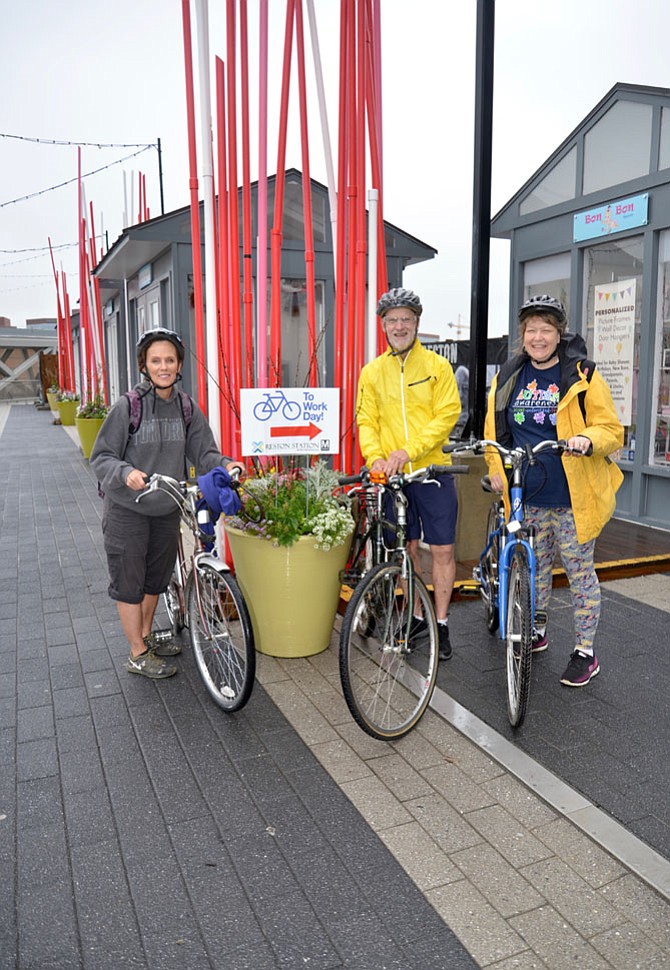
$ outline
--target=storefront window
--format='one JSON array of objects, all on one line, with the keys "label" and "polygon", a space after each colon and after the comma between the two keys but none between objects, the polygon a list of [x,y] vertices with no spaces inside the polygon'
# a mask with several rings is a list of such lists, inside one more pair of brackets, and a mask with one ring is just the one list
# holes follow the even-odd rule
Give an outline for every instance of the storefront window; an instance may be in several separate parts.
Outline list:
[{"label": "storefront window", "polygon": [[569,294],[570,284],[570,253],[564,253],[525,262],[523,267],[524,277],[524,301],[534,296],[546,294],[560,300],[563,304],[570,320]]},{"label": "storefront window", "polygon": [[661,233],[659,251],[659,274],[657,318],[655,340],[654,386],[652,399],[656,404],[652,417],[652,427],[653,439],[650,445],[650,463],[667,467],[670,466],[670,230]]},{"label": "storefront window", "polygon": [[586,335],[588,352],[609,384],[617,412],[625,430],[624,448],[620,459],[634,461],[639,443],[636,434],[638,393],[640,328],[643,299],[642,280],[643,258],[643,237],[637,236],[621,240],[610,240],[606,243],[588,248],[584,254],[584,280]]},{"label": "storefront window", "polygon": [[558,162],[544,178],[521,202],[519,208],[520,215],[524,215],[540,209],[567,201],[575,197],[577,148],[573,148],[562,160]]},{"label": "storefront window", "polygon": [[[307,314],[308,305],[306,283],[305,279],[281,279],[281,328],[282,364],[281,385],[285,387],[297,387],[309,385],[310,359]],[[326,374],[325,368],[324,313],[324,281],[315,281],[316,339],[316,353],[318,380],[324,385]],[[271,294],[268,290],[268,342],[271,311]]]},{"label": "storefront window", "polygon": [[650,167],[652,117],[653,110],[651,105],[622,100],[615,103],[584,137],[584,158],[583,191],[584,195],[648,174]]}]

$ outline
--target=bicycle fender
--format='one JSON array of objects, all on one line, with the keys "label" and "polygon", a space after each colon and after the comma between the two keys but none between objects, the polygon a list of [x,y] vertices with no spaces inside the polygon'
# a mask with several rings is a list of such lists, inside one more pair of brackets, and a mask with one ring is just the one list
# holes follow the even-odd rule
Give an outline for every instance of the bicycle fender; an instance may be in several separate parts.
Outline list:
[{"label": "bicycle fender", "polygon": [[198,565],[203,564],[208,565],[217,571],[223,573],[229,573],[231,570],[227,563],[223,561],[213,554],[208,552],[204,552],[195,555],[195,564]]}]

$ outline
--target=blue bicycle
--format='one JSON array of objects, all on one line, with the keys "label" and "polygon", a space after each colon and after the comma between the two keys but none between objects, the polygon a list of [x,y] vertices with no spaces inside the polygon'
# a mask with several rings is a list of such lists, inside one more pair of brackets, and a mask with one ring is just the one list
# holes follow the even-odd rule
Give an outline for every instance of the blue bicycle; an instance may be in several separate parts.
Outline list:
[{"label": "blue bicycle", "polygon": [[[510,515],[507,519],[502,498],[497,498],[490,507],[486,527],[486,545],[472,574],[485,607],[487,627],[492,634],[497,633],[506,645],[507,704],[508,717],[512,727],[518,727],[525,717],[530,693],[532,649],[536,621],[540,619],[535,610],[536,559],[534,549],[534,529],[525,522],[524,507],[524,474],[527,466],[535,464],[539,453],[550,450],[562,452],[569,450],[565,441],[544,441],[533,447],[507,449],[496,441],[476,440],[469,443],[444,446],[443,450],[450,453],[465,450],[480,454],[488,448],[495,448],[501,456],[510,480]],[[482,486],[492,493],[489,477],[482,478]]]}]

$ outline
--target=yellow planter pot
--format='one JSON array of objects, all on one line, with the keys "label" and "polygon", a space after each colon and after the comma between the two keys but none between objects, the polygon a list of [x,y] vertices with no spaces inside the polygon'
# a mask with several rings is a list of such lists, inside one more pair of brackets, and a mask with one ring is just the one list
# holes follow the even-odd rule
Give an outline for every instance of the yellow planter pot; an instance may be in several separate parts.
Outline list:
[{"label": "yellow planter pot", "polygon": [[75,421],[83,453],[85,458],[89,458],[98,433],[105,418],[84,418],[76,416]]},{"label": "yellow planter pot", "polygon": [[339,601],[340,587],[339,572],[345,566],[349,549],[349,542],[326,551],[315,548],[315,538],[306,535],[289,547],[274,546],[271,542],[226,525],[225,530],[229,541],[237,579],[245,598],[251,617],[257,651],[271,656],[289,658],[312,656],[325,650],[329,644]]},{"label": "yellow planter pot", "polygon": [[57,393],[47,391],[46,394],[48,403],[51,411],[56,413],[58,410],[58,397]]},{"label": "yellow planter pot", "polygon": [[65,426],[74,426],[75,422],[76,411],[79,406],[80,401],[59,401],[57,405],[59,415],[60,415],[61,424]]}]

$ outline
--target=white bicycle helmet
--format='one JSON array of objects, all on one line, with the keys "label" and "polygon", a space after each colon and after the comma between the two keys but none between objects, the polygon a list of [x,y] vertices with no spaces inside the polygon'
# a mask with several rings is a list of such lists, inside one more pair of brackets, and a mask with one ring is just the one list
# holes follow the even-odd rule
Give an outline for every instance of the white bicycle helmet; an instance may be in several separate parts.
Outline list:
[{"label": "white bicycle helmet", "polygon": [[567,325],[567,317],[564,305],[561,301],[547,294],[533,296],[524,302],[519,311],[519,321],[523,322],[526,318],[534,313],[548,313],[555,317],[558,329],[563,332]]},{"label": "white bicycle helmet", "polygon": [[415,313],[417,317],[420,317],[423,309],[419,298],[413,291],[399,287],[389,290],[380,297],[377,307],[377,315],[383,318],[390,309],[402,307],[406,307],[410,309]]}]

